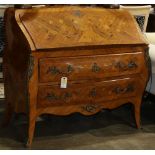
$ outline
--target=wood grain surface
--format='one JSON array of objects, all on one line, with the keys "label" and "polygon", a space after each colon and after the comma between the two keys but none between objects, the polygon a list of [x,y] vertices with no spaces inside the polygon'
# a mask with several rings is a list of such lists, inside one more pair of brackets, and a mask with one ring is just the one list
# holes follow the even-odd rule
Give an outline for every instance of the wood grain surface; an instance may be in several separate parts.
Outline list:
[{"label": "wood grain surface", "polygon": [[127,11],[114,9],[92,8],[86,7],[80,8],[82,7],[62,7],[58,8],[54,8],[30,9],[16,10],[16,19],[18,19],[19,26],[22,23],[22,29],[24,33],[27,37],[32,48],[40,49],[44,49],[66,47],[84,46],[97,45],[104,45],[127,44],[142,44],[145,42],[143,36],[138,32],[140,31],[133,17]]},{"label": "wood grain surface", "polygon": [[61,77],[67,77],[69,82],[70,81],[74,81],[92,79],[102,79],[106,77],[115,77],[123,75],[128,75],[140,73],[142,69],[143,60],[143,56],[142,52],[136,53],[132,54],[115,54],[92,56],[71,57],[63,58],[48,58],[40,59],[39,64],[39,81],[42,82],[60,82]]},{"label": "wood grain surface", "polygon": [[[6,45],[4,55],[4,75],[6,102],[6,110],[3,124],[7,125],[12,117],[13,113],[24,113],[29,117],[28,128],[28,134],[27,147],[31,146],[34,134],[36,120],[39,115],[44,114],[67,115],[76,112],[86,115],[92,115],[104,109],[114,109],[126,103],[131,103],[134,108],[135,119],[137,128],[140,128],[140,113],[141,101],[148,79],[149,63],[148,46],[139,30],[137,25],[133,18],[129,13],[125,11],[86,7],[59,7],[28,9],[19,9],[9,8],[5,13],[6,41]],[[65,89],[60,87],[62,77],[67,77],[67,85]]]}]

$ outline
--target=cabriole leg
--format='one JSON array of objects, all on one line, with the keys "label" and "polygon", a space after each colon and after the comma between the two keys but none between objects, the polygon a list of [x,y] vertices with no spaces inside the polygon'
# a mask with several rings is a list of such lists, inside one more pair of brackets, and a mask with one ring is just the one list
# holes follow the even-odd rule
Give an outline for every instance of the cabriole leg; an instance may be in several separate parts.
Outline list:
[{"label": "cabriole leg", "polygon": [[31,148],[32,143],[34,135],[35,125],[36,121],[36,117],[32,117],[30,116],[28,130],[28,139],[26,145],[26,147]]},{"label": "cabriole leg", "polygon": [[136,125],[138,129],[141,127],[140,120],[141,122],[140,118],[141,119],[140,117],[141,113],[141,97],[140,99],[138,98],[137,98],[134,103],[134,112]]}]

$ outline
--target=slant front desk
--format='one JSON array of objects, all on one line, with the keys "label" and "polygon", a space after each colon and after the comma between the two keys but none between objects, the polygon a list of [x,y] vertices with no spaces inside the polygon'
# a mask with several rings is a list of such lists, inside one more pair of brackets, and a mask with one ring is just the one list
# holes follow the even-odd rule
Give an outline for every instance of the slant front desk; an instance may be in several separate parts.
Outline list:
[{"label": "slant front desk", "polygon": [[42,114],[68,115],[75,112],[78,112],[84,115],[92,115],[104,109],[113,109],[127,103],[133,104],[134,108],[135,118],[137,127],[140,128],[140,112],[142,96],[148,79],[148,65],[149,61],[148,52],[148,46],[139,29],[135,20],[127,11],[111,9],[106,9],[87,7],[67,6],[65,7],[42,8],[28,9],[16,9],[11,8],[6,11],[5,15],[5,19],[7,43],[4,55],[4,73],[5,83],[6,105],[5,125],[9,122],[13,112],[20,113],[26,113],[29,117],[29,132],[27,145],[31,146],[34,133],[36,118]]}]

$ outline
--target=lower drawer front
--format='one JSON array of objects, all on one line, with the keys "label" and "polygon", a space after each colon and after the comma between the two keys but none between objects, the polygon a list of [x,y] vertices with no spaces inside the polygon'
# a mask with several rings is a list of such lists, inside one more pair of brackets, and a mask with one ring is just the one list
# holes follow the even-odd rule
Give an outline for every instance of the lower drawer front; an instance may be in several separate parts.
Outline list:
[{"label": "lower drawer front", "polygon": [[61,89],[59,85],[47,85],[39,86],[38,95],[38,102],[37,106],[38,108],[50,106],[70,105],[77,104],[81,104],[98,103],[109,100],[113,100],[121,98],[130,97],[136,95],[138,89],[138,80],[137,80],[133,78],[127,78],[125,79],[114,80],[110,81],[98,82],[95,83],[89,82],[78,84],[70,84],[69,83],[68,88],[62,88]]}]

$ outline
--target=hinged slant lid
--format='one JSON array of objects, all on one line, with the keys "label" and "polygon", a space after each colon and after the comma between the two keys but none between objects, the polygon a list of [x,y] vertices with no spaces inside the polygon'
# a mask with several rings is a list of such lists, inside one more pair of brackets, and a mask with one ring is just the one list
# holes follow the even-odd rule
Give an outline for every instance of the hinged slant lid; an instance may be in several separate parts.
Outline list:
[{"label": "hinged slant lid", "polygon": [[68,6],[69,7],[49,8],[23,9],[16,10],[15,14],[17,22],[27,39],[30,45],[32,50],[43,49],[47,49],[65,47],[85,46],[96,45],[105,45],[128,44],[146,44],[146,43],[132,15],[130,15],[127,11],[116,9],[107,9],[86,7],[82,7]]}]

